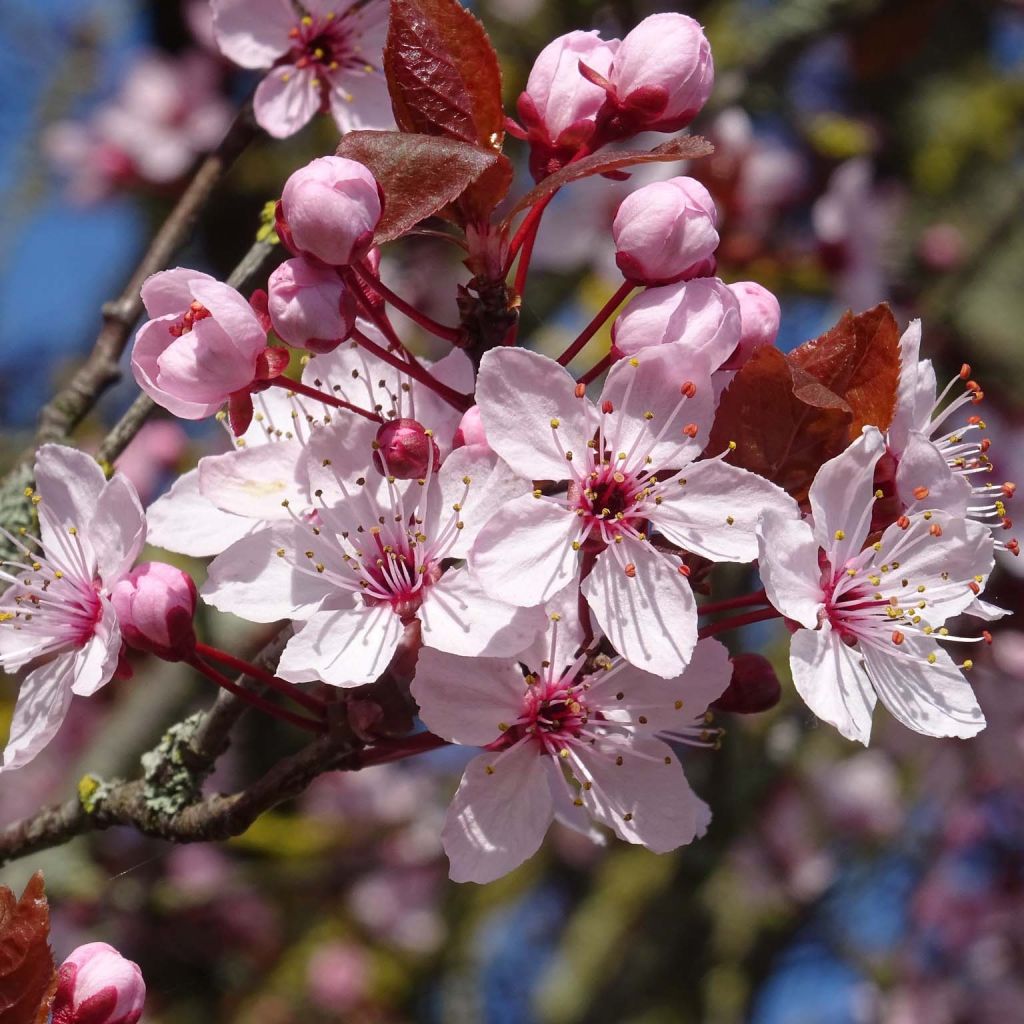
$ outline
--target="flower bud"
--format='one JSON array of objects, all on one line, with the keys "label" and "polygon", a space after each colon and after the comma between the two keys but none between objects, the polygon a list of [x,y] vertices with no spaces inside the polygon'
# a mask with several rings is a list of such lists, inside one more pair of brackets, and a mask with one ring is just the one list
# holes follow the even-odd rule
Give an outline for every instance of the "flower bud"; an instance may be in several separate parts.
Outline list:
[{"label": "flower bud", "polygon": [[693,280],[645,290],[629,302],[612,327],[613,353],[617,358],[632,356],[642,349],[654,345],[683,342],[705,359],[711,370],[718,369],[735,350],[741,335],[741,320],[739,303],[732,291],[717,278],[699,278]]},{"label": "flower bud", "polygon": [[289,345],[319,353],[330,352],[349,336],[355,323],[356,310],[353,296],[334,270],[312,263],[300,256],[282,263],[269,278],[268,311],[275,333]]},{"label": "flower bud", "polygon": [[436,472],[440,462],[439,450],[430,433],[415,419],[402,418],[385,423],[377,433],[373,462],[379,472],[401,479],[421,479],[427,475],[428,469]]},{"label": "flower bud", "polygon": [[710,47],[699,24],[688,16],[676,13],[662,13],[647,17],[623,39],[616,52],[608,78],[618,104],[630,112],[639,130],[676,131],[689,123],[706,103],[713,85],[714,71]]},{"label": "flower bud", "polygon": [[146,987],[139,967],[105,942],[93,942],[76,948],[60,967],[58,985],[52,1008],[52,1024],[135,1024],[141,1018],[146,996]]},{"label": "flower bud", "polygon": [[684,278],[706,275],[714,271],[714,252],[720,240],[716,228],[717,212],[711,195],[701,183],[690,177],[678,177],[667,181],[655,182],[636,190],[621,203],[615,216],[612,229],[616,247],[616,262],[626,279],[642,284],[663,284]]},{"label": "flower bud", "polygon": [[132,370],[139,385],[153,400],[180,418],[201,419],[214,414],[233,393],[247,389],[257,376],[257,363],[267,344],[266,335],[257,315],[239,292],[203,273],[182,267],[151,275],[142,286],[141,296],[150,319],[137,331],[132,356]]},{"label": "flower bud", "polygon": [[315,159],[292,174],[285,184],[278,213],[279,224],[283,229],[282,238],[296,253],[312,257],[332,266],[343,266],[358,261],[371,247],[374,230],[382,212],[381,196],[376,180],[368,169],[360,163],[340,157],[329,156]]},{"label": "flower bud", "polygon": [[192,623],[198,594],[195,585],[189,574],[165,563],[153,562],[140,565],[115,585],[111,592],[111,599],[124,640],[132,647],[155,654],[168,661],[183,660],[192,654],[196,641]]},{"label": "flower bud", "polygon": [[711,706],[714,710],[745,714],[763,712],[775,706],[781,698],[781,686],[774,669],[769,661],[761,655],[752,653],[742,653],[731,657],[732,677],[725,691]]},{"label": "flower bud", "polygon": [[491,450],[485,434],[479,406],[473,405],[465,412],[455,433],[453,441],[453,448],[459,448],[465,446],[481,446]]},{"label": "flower bud", "polygon": [[761,346],[774,344],[779,330],[781,315],[780,304],[774,294],[756,282],[735,282],[728,286],[739,302],[741,319],[741,336],[735,351],[722,368],[736,371],[747,361],[755,349]]}]

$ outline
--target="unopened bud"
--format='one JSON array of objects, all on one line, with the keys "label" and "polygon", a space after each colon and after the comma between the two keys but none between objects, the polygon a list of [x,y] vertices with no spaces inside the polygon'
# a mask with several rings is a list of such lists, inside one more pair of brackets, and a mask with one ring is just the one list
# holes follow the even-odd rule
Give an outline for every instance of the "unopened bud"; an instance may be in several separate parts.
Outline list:
[{"label": "unopened bud", "polygon": [[459,448],[465,446],[481,446],[490,451],[490,447],[485,433],[479,406],[473,405],[465,412],[455,433],[453,441],[453,448]]},{"label": "unopened bud", "polygon": [[140,968],[106,943],[96,942],[77,947],[60,967],[58,985],[52,1008],[52,1024],[135,1024],[141,1018],[146,996],[146,988]]},{"label": "unopened bud", "polygon": [[279,337],[289,345],[320,353],[331,351],[350,335],[355,321],[355,303],[352,295],[334,270],[313,263],[301,257],[286,261],[274,271],[269,280],[268,312],[274,330]]},{"label": "unopened bud", "polygon": [[732,677],[726,691],[710,706],[716,710],[744,714],[763,712],[775,706],[781,698],[781,686],[774,669],[769,661],[761,655],[752,653],[742,653],[731,657]]},{"label": "unopened bud", "polygon": [[155,654],[164,660],[173,661],[186,659],[193,653],[196,641],[193,626],[193,619],[197,598],[197,590],[191,577],[183,571],[165,563],[151,562],[137,567],[112,588],[111,599],[124,640],[132,647]]},{"label": "unopened bud", "polygon": [[413,419],[403,418],[385,423],[379,430],[376,436],[377,445],[373,455],[373,462],[379,472],[401,479],[419,479],[425,477],[430,469],[437,470],[441,455],[433,438],[419,422]]},{"label": "unopened bud", "polygon": [[724,365],[723,369],[738,370],[750,357],[758,347],[774,344],[778,334],[781,320],[781,308],[778,300],[772,292],[755,282],[745,281],[733,283],[728,286],[737,299],[740,309],[741,331],[736,350]]}]

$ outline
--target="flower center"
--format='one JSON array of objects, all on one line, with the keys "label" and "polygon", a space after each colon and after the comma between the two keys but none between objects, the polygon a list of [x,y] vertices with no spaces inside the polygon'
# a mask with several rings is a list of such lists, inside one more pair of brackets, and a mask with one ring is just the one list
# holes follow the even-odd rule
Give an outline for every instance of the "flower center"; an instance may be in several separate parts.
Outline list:
[{"label": "flower center", "polygon": [[169,333],[174,337],[179,337],[190,332],[193,328],[195,323],[212,316],[212,312],[198,301],[193,301],[180,320],[169,327]]},{"label": "flower center", "polygon": [[310,68],[322,73],[333,73],[345,68],[367,68],[368,62],[353,49],[354,35],[345,25],[345,19],[332,11],[319,17],[304,16],[299,24],[288,33],[294,42],[289,62],[299,69]]},{"label": "flower center", "polygon": [[540,682],[533,684],[527,692],[522,716],[517,724],[517,730],[520,735],[532,736],[547,752],[556,752],[580,737],[589,720],[589,709],[582,699],[582,687],[569,685],[564,678],[546,683]]},{"label": "flower center", "polygon": [[630,533],[641,532],[646,524],[645,505],[651,491],[647,485],[653,483],[653,479],[639,480],[634,473],[604,463],[595,467],[585,479],[583,485],[571,483],[569,489],[569,501],[583,520],[587,546],[601,548],[612,541],[615,535],[625,530]]}]

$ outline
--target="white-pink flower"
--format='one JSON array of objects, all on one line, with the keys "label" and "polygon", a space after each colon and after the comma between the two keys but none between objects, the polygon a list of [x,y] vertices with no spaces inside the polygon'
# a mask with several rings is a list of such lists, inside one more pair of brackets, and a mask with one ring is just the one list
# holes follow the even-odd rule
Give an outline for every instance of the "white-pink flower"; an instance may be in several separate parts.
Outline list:
[{"label": "white-pink flower", "polygon": [[937,510],[903,518],[886,529],[878,541],[865,547],[877,498],[872,477],[885,445],[879,430],[870,427],[845,452],[821,466],[809,491],[814,524],[786,519],[771,510],[764,512],[758,532],[760,546],[759,567],[768,597],[781,613],[801,626],[792,636],[790,662],[795,686],[815,715],[832,724],[846,737],[868,743],[874,706],[879,699],[902,724],[925,735],[970,737],[985,727],[984,716],[960,668],[937,641],[959,641],[942,624],[969,607],[984,585],[993,565],[993,543],[987,530],[975,523]]},{"label": "white-pink flower", "polygon": [[656,735],[664,732],[688,742],[708,743],[705,710],[728,686],[730,669],[727,650],[716,640],[701,641],[684,673],[668,680],[640,671],[623,660],[588,662],[586,654],[575,657],[583,633],[571,610],[576,596],[571,590],[555,599],[547,632],[516,660],[469,659],[424,649],[420,654],[412,690],[428,729],[454,742],[488,749],[469,763],[447,815],[442,837],[454,881],[490,882],[515,868],[538,849],[554,817],[587,835],[591,819],[614,830],[620,838],[662,854],[705,834],[711,811],[690,789],[674,751]]},{"label": "white-pink flower", "polygon": [[9,586],[0,598],[0,668],[10,673],[29,668],[22,680],[0,772],[19,767],[31,761],[55,735],[67,713],[73,695],[90,696],[111,679],[118,665],[122,637],[110,598],[111,588],[128,573],[145,540],[145,518],[135,490],[120,473],[108,482],[98,464],[86,454],[59,445],[44,445],[38,452],[35,469],[36,492],[34,496],[39,517],[41,550],[33,550],[31,538],[3,534],[20,549],[22,560],[4,563],[0,577]]},{"label": "white-pink flower", "polygon": [[212,0],[215,36],[222,53],[241,67],[270,70],[257,88],[254,99],[255,119],[269,134],[282,139],[300,130],[316,113],[331,113],[341,132],[364,128],[387,128],[394,124],[381,62],[386,26],[387,6],[380,0],[303,0],[304,15],[290,0]]},{"label": "white-pink flower", "polygon": [[542,355],[514,348],[492,350],[483,357],[476,394],[490,446],[515,472],[538,483],[534,493],[515,498],[502,507],[480,533],[470,555],[470,567],[488,593],[523,606],[545,603],[589,568],[581,588],[596,619],[616,650],[631,663],[663,677],[674,677],[683,670],[696,642],[696,606],[679,554],[667,545],[717,561],[751,561],[756,555],[755,527],[760,510],[774,507],[782,516],[797,517],[794,500],[768,481],[717,458],[696,461],[705,446],[713,418],[713,391],[707,367],[682,344],[660,345],[618,362],[609,374],[597,404],[591,402],[564,368]]},{"label": "white-pink flower", "polygon": [[464,655],[509,654],[521,649],[543,624],[540,610],[518,608],[486,594],[465,568],[448,568],[447,560],[464,558],[476,533],[496,508],[528,487],[493,456],[481,455],[466,447],[448,456],[438,473],[431,464],[424,479],[407,481],[381,475],[371,466],[376,427],[368,421],[342,423],[314,433],[303,458],[318,506],[313,514],[263,530],[234,544],[211,564],[203,596],[208,603],[253,621],[299,620],[305,623],[283,652],[278,672],[284,678],[299,682],[318,679],[340,687],[371,682],[386,669],[408,625],[418,619],[423,644]]}]

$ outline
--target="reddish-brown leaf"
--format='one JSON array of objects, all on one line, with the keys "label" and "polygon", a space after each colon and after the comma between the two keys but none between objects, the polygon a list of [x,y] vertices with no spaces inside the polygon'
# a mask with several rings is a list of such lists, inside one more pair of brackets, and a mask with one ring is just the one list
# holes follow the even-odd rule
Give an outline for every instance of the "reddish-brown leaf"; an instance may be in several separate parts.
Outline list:
[{"label": "reddish-brown leaf", "polygon": [[843,398],[852,410],[851,439],[859,436],[863,425],[873,425],[884,431],[889,426],[895,410],[899,376],[899,327],[888,304],[884,303],[857,315],[847,311],[836,325],[823,335],[800,346],[789,354],[791,364],[803,370],[833,393]]},{"label": "reddish-brown leaf", "polygon": [[785,355],[771,346],[760,347],[738,373],[721,397],[708,447],[709,454],[721,453],[734,440],[738,447],[729,457],[730,463],[759,474],[779,485],[799,501],[803,501],[814,475],[823,463],[843,451],[848,443],[852,413],[845,401],[809,375],[789,363]]},{"label": "reddish-brown leaf", "polygon": [[423,220],[436,214],[464,194],[466,190],[506,162],[501,153],[457,140],[425,135],[393,132],[358,131],[345,134],[338,147],[337,155],[360,162],[369,168],[382,188],[385,197],[383,213],[375,233],[375,242],[379,244],[397,238]]},{"label": "reddish-brown leaf", "polygon": [[10,889],[0,886],[0,1024],[39,1024],[46,1020],[57,981],[56,969],[48,943],[49,931],[49,915],[42,874],[37,872],[30,881],[19,902]]},{"label": "reddish-brown leaf", "polygon": [[635,165],[652,162],[666,162],[693,159],[711,154],[715,148],[701,136],[679,136],[648,151],[621,151],[599,152],[569,164],[544,179],[520,199],[506,217],[506,223],[517,213],[529,207],[569,182]]},{"label": "reddish-brown leaf", "polygon": [[403,131],[448,137],[500,151],[504,136],[504,114],[501,98],[501,78],[499,61],[482,24],[455,0],[391,0],[389,29],[384,55],[384,65],[397,124]]}]

